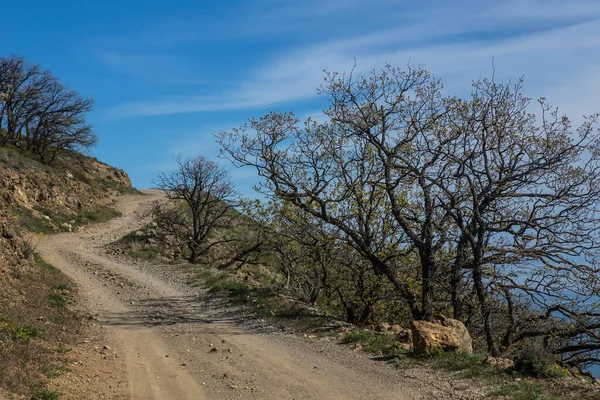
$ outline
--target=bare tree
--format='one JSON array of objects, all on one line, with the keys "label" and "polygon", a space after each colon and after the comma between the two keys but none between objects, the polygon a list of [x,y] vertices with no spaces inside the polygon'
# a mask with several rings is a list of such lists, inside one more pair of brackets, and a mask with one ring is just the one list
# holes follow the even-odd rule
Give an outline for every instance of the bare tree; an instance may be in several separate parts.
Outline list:
[{"label": "bare tree", "polygon": [[217,228],[228,228],[236,214],[233,208],[236,204],[237,194],[228,172],[203,156],[185,158],[175,157],[176,167],[174,171],[169,173],[161,172],[155,181],[156,187],[164,191],[171,204],[157,204],[154,208],[153,213],[159,225],[169,233],[178,237],[186,246],[189,251],[189,263],[196,263],[199,256],[206,254],[213,246],[231,240],[214,238],[213,234]]},{"label": "bare tree", "polygon": [[4,146],[9,142],[17,142],[30,113],[35,109],[34,99],[40,92],[34,87],[39,86],[40,81],[39,77],[45,74],[38,65],[31,65],[27,63],[23,57],[14,55],[8,58],[0,58],[0,93],[2,96],[0,103],[0,123],[3,129],[3,134],[0,138],[0,145]]},{"label": "bare tree", "polygon": [[78,92],[68,89],[58,81],[53,79],[48,82],[39,99],[37,105],[30,111],[30,117],[25,125],[27,149],[40,156],[41,162],[52,163],[58,154],[65,151],[81,151],[92,146],[98,141],[91,127],[86,121],[85,114],[92,110],[93,100],[81,96]]},{"label": "bare tree", "polygon": [[[438,255],[446,244],[448,216],[435,202],[430,183],[423,177],[436,167],[431,159],[418,156],[420,150],[428,146],[440,153],[444,142],[430,143],[428,137],[442,137],[437,132],[444,131],[445,102],[441,95],[439,82],[422,69],[411,69],[406,72],[389,66],[381,75],[374,74],[369,78],[354,78],[329,74],[323,92],[331,95],[331,107],[325,111],[331,122],[321,124],[309,120],[301,128],[293,114],[270,114],[228,134],[222,134],[220,141],[226,155],[239,166],[254,166],[265,181],[259,189],[268,195],[273,195],[291,203],[340,230],[351,246],[369,262],[376,273],[385,276],[401,295],[415,320],[433,318],[434,291],[438,268]],[[404,264],[407,255],[417,253],[419,267]],[[420,282],[421,287],[415,291],[414,281]]]},{"label": "bare tree", "polygon": [[11,143],[37,154],[43,163],[51,163],[60,152],[67,151],[81,152],[96,144],[97,138],[91,127],[86,121],[86,114],[92,110],[93,100],[82,96],[74,90],[70,90],[49,72],[36,65],[27,63],[23,57],[14,56],[0,59],[0,145]]}]

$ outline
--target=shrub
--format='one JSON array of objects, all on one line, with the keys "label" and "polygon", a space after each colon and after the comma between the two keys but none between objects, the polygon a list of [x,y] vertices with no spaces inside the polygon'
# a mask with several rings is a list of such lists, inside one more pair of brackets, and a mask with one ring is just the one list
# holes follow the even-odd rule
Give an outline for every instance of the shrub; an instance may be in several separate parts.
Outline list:
[{"label": "shrub", "polygon": [[212,285],[209,290],[211,292],[228,292],[231,297],[247,297],[250,293],[250,289],[248,285],[243,282],[229,281],[223,282],[218,282]]},{"label": "shrub", "polygon": [[514,371],[525,376],[540,378],[558,378],[568,375],[568,371],[557,364],[557,357],[539,343],[530,343],[522,348],[515,359],[515,364]]}]

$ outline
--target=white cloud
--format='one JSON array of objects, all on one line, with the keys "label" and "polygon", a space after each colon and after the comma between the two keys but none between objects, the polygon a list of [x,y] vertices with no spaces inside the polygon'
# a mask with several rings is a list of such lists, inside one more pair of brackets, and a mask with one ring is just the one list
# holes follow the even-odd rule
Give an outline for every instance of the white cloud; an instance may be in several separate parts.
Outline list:
[{"label": "white cloud", "polygon": [[[158,100],[130,102],[117,107],[113,112],[121,116],[140,116],[262,108],[292,104],[297,101],[313,98],[323,78],[322,70],[347,71],[352,67],[356,58],[358,72],[362,73],[382,67],[386,63],[403,66],[410,60],[414,63],[422,63],[443,80],[451,93],[469,89],[470,80],[492,73],[492,58],[498,76],[515,78],[526,75],[526,93],[536,97],[551,92],[563,96],[556,101],[568,103],[565,108],[578,109],[583,106],[587,109],[600,103],[599,92],[589,88],[595,86],[595,80],[581,79],[582,73],[591,78],[591,72],[600,67],[600,54],[597,50],[600,43],[600,2],[581,0],[567,2],[551,0],[512,0],[483,7],[482,3],[469,0],[461,3],[430,2],[434,7],[406,11],[411,23],[397,28],[390,25],[376,29],[371,26],[361,34],[341,39],[324,40],[285,51],[268,58],[260,65],[249,68],[251,74],[237,82],[233,89],[220,90],[218,94],[163,98]],[[304,14],[330,15],[342,4],[337,0],[324,8],[305,10]],[[286,1],[273,15],[289,18],[299,9]],[[353,12],[360,12],[358,0],[349,6]]]}]

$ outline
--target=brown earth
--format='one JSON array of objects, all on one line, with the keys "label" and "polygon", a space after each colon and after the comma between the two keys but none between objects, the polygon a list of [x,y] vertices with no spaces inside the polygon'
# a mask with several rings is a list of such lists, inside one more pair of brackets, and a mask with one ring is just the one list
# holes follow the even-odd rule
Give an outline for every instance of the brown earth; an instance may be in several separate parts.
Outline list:
[{"label": "brown earth", "polygon": [[78,307],[80,312],[91,314],[101,326],[94,327],[95,337],[85,339],[71,352],[74,359],[72,371],[54,380],[52,388],[64,393],[64,399],[394,399],[470,399],[483,398],[483,393],[471,379],[456,379],[441,372],[412,369],[400,370],[367,354],[338,345],[335,340],[302,337],[250,327],[240,323],[240,312],[219,299],[209,298],[202,289],[188,287],[173,265],[154,265],[109,255],[104,250],[107,244],[144,225],[144,212],[159,195],[152,192],[145,196],[122,196],[116,204],[124,216],[100,225],[91,225],[75,233],[64,233],[43,238],[37,248],[45,260],[55,265],[75,281],[82,297]]}]

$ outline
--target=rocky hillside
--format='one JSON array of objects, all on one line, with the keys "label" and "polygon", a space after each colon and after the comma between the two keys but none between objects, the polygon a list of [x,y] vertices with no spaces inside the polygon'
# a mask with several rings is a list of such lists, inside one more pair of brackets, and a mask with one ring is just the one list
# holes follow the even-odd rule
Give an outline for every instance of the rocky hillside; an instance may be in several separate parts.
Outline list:
[{"label": "rocky hillside", "polygon": [[23,248],[23,240],[19,237],[25,230],[36,234],[75,229],[76,225],[88,222],[95,219],[105,219],[112,197],[132,190],[131,182],[125,172],[90,158],[73,153],[57,161],[51,166],[41,164],[26,153],[21,152],[15,148],[0,148],[0,266],[7,263],[18,263],[27,258],[28,254]]},{"label": "rocky hillside", "polygon": [[68,309],[67,304],[76,289],[64,275],[36,255],[35,248],[40,236],[55,232],[76,230],[79,226],[108,219],[119,214],[112,206],[114,197],[133,191],[130,180],[125,172],[79,154],[68,154],[49,166],[39,162],[33,156],[9,145],[0,149],[0,398],[15,395],[30,398],[53,398],[45,388],[48,378],[57,374],[54,368],[61,365],[62,351],[51,349],[66,349],[80,330],[80,319]]},{"label": "rocky hillside", "polygon": [[26,236],[46,234],[55,231],[65,231],[75,229],[79,225],[100,219],[107,219],[113,211],[110,207],[112,197],[132,190],[131,181],[124,171],[104,164],[95,159],[73,153],[58,160],[51,166],[40,163],[31,155],[13,147],[0,148],[0,273],[0,282],[3,288],[7,288],[7,271],[12,267],[33,261],[33,244]]}]

